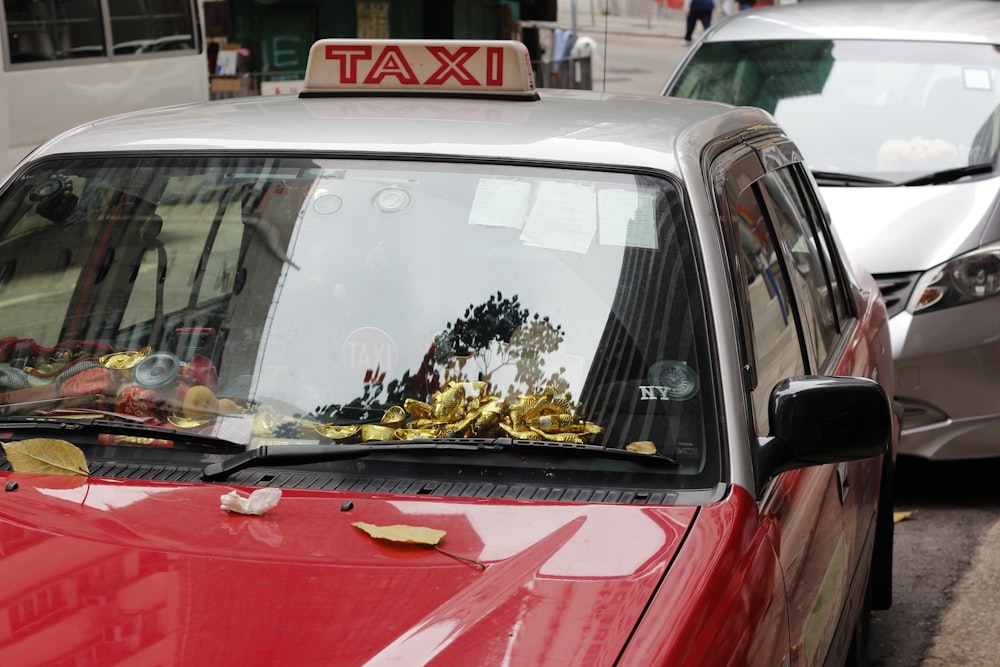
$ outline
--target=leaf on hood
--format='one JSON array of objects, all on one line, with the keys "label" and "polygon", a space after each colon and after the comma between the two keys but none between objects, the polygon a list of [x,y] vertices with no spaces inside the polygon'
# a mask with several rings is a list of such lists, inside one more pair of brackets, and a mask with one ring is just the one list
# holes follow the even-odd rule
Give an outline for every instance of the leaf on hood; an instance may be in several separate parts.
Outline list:
[{"label": "leaf on hood", "polygon": [[350,524],[376,539],[429,546],[438,551],[450,557],[475,567],[481,570],[485,570],[485,565],[479,561],[452,553],[441,548],[439,543],[447,531],[423,527],[417,527],[399,524],[386,526],[379,526],[360,521]]},{"label": "leaf on hood", "polygon": [[443,530],[397,524],[388,526],[379,526],[360,521],[350,524],[366,533],[373,538],[399,542],[428,545],[433,546],[437,545],[447,532]]},{"label": "leaf on hood", "polygon": [[41,438],[33,438],[24,440],[1,443],[8,461],[15,472],[37,473],[55,475],[77,475],[86,476],[90,474],[83,451],[72,443],[61,439]]}]

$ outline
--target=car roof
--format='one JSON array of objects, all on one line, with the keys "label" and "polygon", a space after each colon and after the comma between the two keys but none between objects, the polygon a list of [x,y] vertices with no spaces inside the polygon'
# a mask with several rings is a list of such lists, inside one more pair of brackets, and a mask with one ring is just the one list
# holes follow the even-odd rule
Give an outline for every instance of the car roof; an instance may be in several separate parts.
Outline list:
[{"label": "car roof", "polygon": [[995,44],[1000,40],[1000,5],[994,0],[822,0],[764,8],[735,14],[717,23],[704,37],[704,41],[734,41],[776,39],[861,39],[960,42]]},{"label": "car roof", "polygon": [[39,148],[30,159],[66,153],[130,153],[239,151],[272,154],[339,152],[390,155],[455,155],[493,160],[516,159],[648,167],[669,171],[676,168],[678,145],[691,146],[694,154],[716,137],[775,122],[772,117],[759,109],[730,107],[719,103],[652,96],[617,96],[588,91],[541,90],[537,101],[464,97],[425,97],[380,95],[313,97],[287,95],[226,100],[140,111],[107,118],[70,130]]}]

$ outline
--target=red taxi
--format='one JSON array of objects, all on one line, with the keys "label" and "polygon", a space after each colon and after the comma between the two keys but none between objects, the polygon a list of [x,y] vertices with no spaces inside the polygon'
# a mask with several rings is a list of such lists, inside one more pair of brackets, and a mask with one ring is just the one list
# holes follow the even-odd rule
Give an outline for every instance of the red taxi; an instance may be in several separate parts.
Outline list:
[{"label": "red taxi", "polygon": [[847,263],[800,153],[767,113],[706,102],[534,89],[528,53],[520,43],[321,40],[314,45],[302,94],[164,108],[114,117],[72,130],[36,149],[0,187],[0,550],[0,664],[9,665],[821,665],[863,661],[868,609],[889,604],[892,547],[891,484],[897,434],[885,307],[870,274]]}]

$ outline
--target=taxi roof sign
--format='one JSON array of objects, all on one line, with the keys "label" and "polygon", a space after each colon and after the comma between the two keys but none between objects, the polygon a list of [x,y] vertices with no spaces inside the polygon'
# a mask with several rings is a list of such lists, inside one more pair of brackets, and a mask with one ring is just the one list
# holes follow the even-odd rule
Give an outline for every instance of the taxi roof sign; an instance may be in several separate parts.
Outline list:
[{"label": "taxi roof sign", "polygon": [[512,40],[389,40],[323,39],[315,42],[310,49],[305,78],[305,85],[299,97],[314,97],[336,95],[391,94],[497,97],[534,100],[539,98],[535,87],[529,52],[523,43]]}]

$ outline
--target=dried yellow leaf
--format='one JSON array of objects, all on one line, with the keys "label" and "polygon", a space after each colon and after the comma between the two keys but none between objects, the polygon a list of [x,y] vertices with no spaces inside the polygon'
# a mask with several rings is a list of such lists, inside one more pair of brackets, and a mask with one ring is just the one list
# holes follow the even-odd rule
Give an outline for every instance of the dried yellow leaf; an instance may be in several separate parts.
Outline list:
[{"label": "dried yellow leaf", "polygon": [[447,532],[443,530],[397,524],[398,525],[379,526],[364,522],[355,522],[351,525],[363,531],[373,538],[408,543],[429,545],[433,546],[438,544]]},{"label": "dried yellow leaf", "polygon": [[908,511],[898,511],[893,513],[893,518],[894,522],[899,522],[907,520],[914,514],[914,510]]},{"label": "dried yellow leaf", "polygon": [[628,444],[626,449],[631,452],[647,454],[656,454],[657,450],[655,444],[650,441],[637,441]]},{"label": "dried yellow leaf", "polygon": [[45,438],[35,438],[2,443],[5,454],[14,472],[38,473],[56,475],[79,475],[86,476],[90,474],[83,451],[73,444],[65,440]]}]

